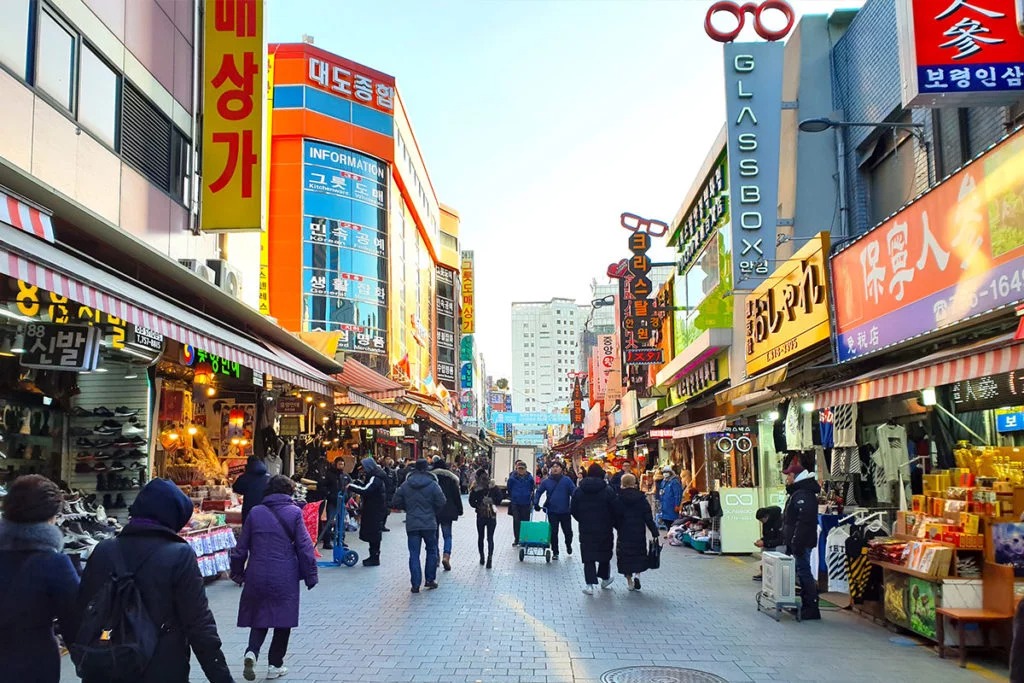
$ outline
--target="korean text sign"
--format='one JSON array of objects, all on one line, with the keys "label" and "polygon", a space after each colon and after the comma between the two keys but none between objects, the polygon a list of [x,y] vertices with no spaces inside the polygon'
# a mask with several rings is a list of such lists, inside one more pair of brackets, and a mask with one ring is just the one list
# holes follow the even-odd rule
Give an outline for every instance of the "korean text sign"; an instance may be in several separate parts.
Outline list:
[{"label": "korean text sign", "polygon": [[20,364],[25,367],[63,371],[92,371],[99,365],[100,342],[102,335],[98,327],[85,325],[64,325],[30,322],[23,325],[19,330],[24,337],[25,352],[20,356]]},{"label": "korean text sign", "polygon": [[771,277],[760,285],[746,300],[745,325],[746,332],[745,345],[746,373],[750,376],[777,365],[830,338],[830,321],[827,288],[826,255],[829,251],[829,233],[822,232],[776,269]]},{"label": "korean text sign", "polygon": [[867,355],[910,339],[959,324],[975,316],[1024,301],[1024,135],[1017,133],[973,162],[831,259],[831,273],[835,299],[838,360],[845,361]]},{"label": "korean text sign", "polygon": [[899,21],[903,100],[906,106],[968,106],[1010,104],[1018,99],[1024,87],[1024,37],[1018,32],[1015,0],[899,0]]},{"label": "korean text sign", "polygon": [[264,147],[265,108],[264,103],[265,55],[263,2],[259,0],[208,0],[205,4],[203,85],[205,103],[203,121],[202,171],[203,179],[201,225],[205,231],[261,231],[264,207],[261,163]]},{"label": "korean text sign", "polygon": [[475,333],[475,296],[474,285],[475,281],[474,264],[474,252],[467,250],[461,252],[461,271],[462,277],[461,300],[461,330],[464,335]]}]

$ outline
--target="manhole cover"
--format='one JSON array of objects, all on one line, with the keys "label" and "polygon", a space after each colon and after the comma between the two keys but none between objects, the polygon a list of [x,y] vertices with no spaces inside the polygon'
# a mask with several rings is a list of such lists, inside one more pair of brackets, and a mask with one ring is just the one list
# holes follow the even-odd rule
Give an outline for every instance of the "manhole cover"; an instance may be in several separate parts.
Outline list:
[{"label": "manhole cover", "polygon": [[600,679],[601,683],[725,683],[726,679],[710,673],[697,670],[664,666],[637,666],[612,670],[602,674]]}]

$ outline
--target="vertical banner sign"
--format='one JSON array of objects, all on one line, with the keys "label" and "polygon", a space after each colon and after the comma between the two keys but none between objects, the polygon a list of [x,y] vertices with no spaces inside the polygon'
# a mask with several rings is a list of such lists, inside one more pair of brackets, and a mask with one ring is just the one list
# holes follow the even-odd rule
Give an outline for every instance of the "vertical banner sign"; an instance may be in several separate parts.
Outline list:
[{"label": "vertical banner sign", "polygon": [[731,186],[733,283],[745,289],[757,287],[769,274],[770,265],[775,258],[776,246],[778,176],[780,160],[782,88],[784,44],[776,42],[764,43],[728,43],[724,45],[729,176]]},{"label": "vertical banner sign", "polygon": [[456,340],[457,336],[455,298],[455,273],[439,265],[436,270],[436,339],[437,377],[439,382],[451,391],[456,390]]},{"label": "vertical banner sign", "polygon": [[[263,173],[263,187],[268,189],[271,163],[272,123],[274,83],[274,55],[270,54],[267,60],[267,84],[265,122],[266,120]],[[260,236],[259,291],[259,310],[262,315],[270,316],[269,277],[269,237],[268,230],[262,230]],[[269,216],[269,189],[264,194],[264,216]]]},{"label": "vertical banner sign", "polygon": [[584,436],[584,431],[585,411],[583,405],[583,397],[582,378],[577,374],[574,379],[572,395],[572,406],[570,410],[570,417],[571,431],[569,437],[569,441],[580,441]]},{"label": "vertical banner sign", "polygon": [[461,251],[461,269],[462,278],[461,301],[461,328],[462,334],[473,334],[475,330],[475,311],[474,252],[470,250]]},{"label": "vertical banner sign", "polygon": [[954,107],[1012,105],[1019,99],[1024,88],[1024,38],[1018,30],[1017,0],[897,0],[897,15],[901,69],[902,98],[905,106]]},{"label": "vertical banner sign", "polygon": [[204,231],[257,231],[262,229],[264,208],[261,158],[264,151],[264,108],[261,96],[265,87],[264,3],[260,0],[206,0],[205,5],[204,32],[204,103],[202,159],[202,195],[201,226]]},{"label": "vertical banner sign", "polygon": [[651,263],[647,253],[651,246],[651,236],[664,236],[668,228],[666,223],[641,218],[633,214],[623,213],[620,219],[621,226],[631,231],[628,241],[628,247],[632,255],[625,263],[626,267],[620,280],[622,341],[623,361],[627,376],[626,386],[645,397],[649,394],[649,386],[647,366],[664,363],[664,352],[657,342],[660,318],[655,300],[649,298],[653,292],[653,285],[649,277]]}]

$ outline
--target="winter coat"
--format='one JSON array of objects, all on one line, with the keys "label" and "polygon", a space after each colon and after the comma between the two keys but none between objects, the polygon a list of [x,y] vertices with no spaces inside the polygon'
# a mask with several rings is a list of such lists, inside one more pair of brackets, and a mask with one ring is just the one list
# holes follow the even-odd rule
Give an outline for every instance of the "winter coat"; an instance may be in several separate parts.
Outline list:
[{"label": "winter coat", "polygon": [[392,502],[394,508],[407,511],[405,525],[407,531],[435,531],[438,526],[437,516],[441,511],[446,502],[446,498],[435,476],[429,472],[417,470],[410,474],[403,485],[399,487]]},{"label": "winter coat", "polygon": [[[494,486],[484,489],[473,488],[469,495],[469,503],[470,507],[476,510],[478,518],[492,519],[496,518],[497,512],[497,505],[501,498],[501,492],[498,486]],[[494,508],[490,511],[481,510],[481,505],[486,497],[490,498]]]},{"label": "winter coat", "polygon": [[243,496],[242,515],[243,524],[252,508],[261,502],[268,482],[270,478],[266,465],[261,459],[248,464],[244,473],[238,477],[232,488],[235,493]]},{"label": "winter coat", "polygon": [[299,581],[304,581],[309,590],[318,583],[317,567],[312,541],[303,521],[301,510],[287,494],[273,494],[265,497],[262,504],[255,507],[244,524],[236,547],[231,552],[231,578],[243,586],[239,604],[237,626],[257,628],[294,628],[298,626],[300,597]]},{"label": "winter coat", "polygon": [[398,473],[396,469],[388,467],[382,469],[384,476],[385,492],[387,504],[389,505],[399,484],[398,479]]},{"label": "winter coat", "polygon": [[758,509],[755,515],[755,519],[767,515],[766,519],[762,524],[762,541],[765,549],[770,549],[785,545],[783,537],[782,510],[777,506],[770,506],[770,507]]},{"label": "winter coat", "polygon": [[544,506],[549,514],[561,515],[570,513],[571,498],[577,487],[565,474],[556,477],[550,476],[544,480],[538,488],[534,496],[534,505],[539,506],[542,495],[546,495]]},{"label": "winter coat", "polygon": [[60,652],[54,635],[53,620],[57,619],[59,629],[66,640],[70,641],[77,629],[76,597],[78,592],[79,578],[68,556],[61,552],[63,541],[61,531],[54,525],[47,523],[15,523],[0,520],[0,673],[0,679],[28,683],[58,683],[60,679]]},{"label": "winter coat", "polygon": [[660,499],[661,507],[661,517],[663,521],[670,522],[676,520],[679,516],[676,509],[681,505],[683,493],[682,485],[678,477],[673,477],[668,480],[663,480]]},{"label": "winter coat", "polygon": [[614,492],[618,493],[621,489],[621,480],[625,473],[621,469],[610,479],[610,485]]},{"label": "winter coat", "polygon": [[509,477],[507,481],[507,490],[508,496],[512,505],[530,505],[536,484],[533,474],[525,473],[521,476],[514,472]]},{"label": "winter coat", "polygon": [[339,494],[344,494],[347,486],[351,483],[351,478],[346,472],[337,470],[335,467],[331,467],[326,473],[324,479],[325,484],[323,492],[324,498],[332,508],[337,505]]},{"label": "winter coat", "polygon": [[1013,621],[1012,642],[1010,656],[1010,683],[1024,683],[1024,600],[1017,607],[1015,616]]},{"label": "winter coat", "polygon": [[647,560],[648,550],[646,532],[650,531],[652,538],[658,538],[658,532],[650,505],[645,495],[637,489],[620,489],[614,506],[616,535],[616,564],[619,573],[626,575],[642,572],[649,568]]},{"label": "winter coat", "polygon": [[443,467],[435,467],[432,472],[436,477],[446,499],[445,505],[437,516],[438,522],[451,523],[458,519],[464,512],[461,495],[461,487],[458,475]]},{"label": "winter coat", "polygon": [[595,477],[585,477],[573,495],[571,501],[571,514],[578,521],[581,556],[582,561],[587,562],[609,561],[612,557],[615,495],[613,491],[603,479]]},{"label": "winter coat", "polygon": [[362,507],[360,521],[359,538],[366,542],[377,543],[381,541],[385,520],[388,514],[386,475],[378,465],[367,472],[368,478],[365,484],[352,483],[349,488],[350,492],[358,493],[362,498]]},{"label": "winter coat", "polygon": [[787,487],[788,497],[783,514],[783,540],[793,553],[803,549],[813,548],[817,543],[818,505],[817,496],[820,491],[820,486],[812,473],[805,472],[808,476],[795,482]]},{"label": "winter coat", "polygon": [[[193,548],[173,530],[161,526],[129,523],[116,539],[101,542],[92,552],[82,577],[78,600],[78,613],[82,614],[90,601],[95,598],[114,570],[113,544],[120,546],[127,568],[135,573],[134,579],[150,617],[164,628],[153,656],[140,683],[189,683],[190,660],[189,649],[194,653],[209,681],[216,683],[234,683],[222,650],[214,617],[209,607],[203,581]],[[106,681],[85,681],[82,683],[106,683]]]}]

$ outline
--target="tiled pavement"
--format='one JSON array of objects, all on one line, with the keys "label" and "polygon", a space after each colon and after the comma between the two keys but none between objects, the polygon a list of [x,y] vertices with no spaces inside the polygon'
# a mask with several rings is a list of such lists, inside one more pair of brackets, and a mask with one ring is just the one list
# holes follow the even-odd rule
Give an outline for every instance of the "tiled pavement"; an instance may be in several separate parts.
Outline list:
[{"label": "tiled pavement", "polygon": [[[959,669],[954,660],[941,661],[930,647],[897,644],[888,630],[848,613],[827,612],[821,622],[796,623],[786,617],[779,624],[754,609],[753,559],[701,556],[688,549],[665,547],[661,569],[643,574],[643,592],[630,593],[619,576],[611,588],[592,596],[582,595],[583,572],[576,556],[546,565],[543,558],[529,558],[521,564],[511,545],[511,522],[501,509],[494,569],[488,571],[477,563],[474,519],[465,517],[455,524],[454,570],[440,573],[440,589],[410,594],[402,515],[392,515],[384,543],[382,568],[321,568],[319,587],[303,594],[301,626],[292,635],[284,681],[547,683],[596,683],[604,672],[622,667],[648,665],[677,666],[711,672],[731,681],[826,681],[830,682],[1007,680],[1005,667]],[[239,589],[222,579],[207,588],[237,681],[247,632],[234,627]],[[349,534],[350,545],[364,555],[366,546]],[[195,662],[192,681],[205,680]],[[77,680],[68,666],[64,681]]]}]

